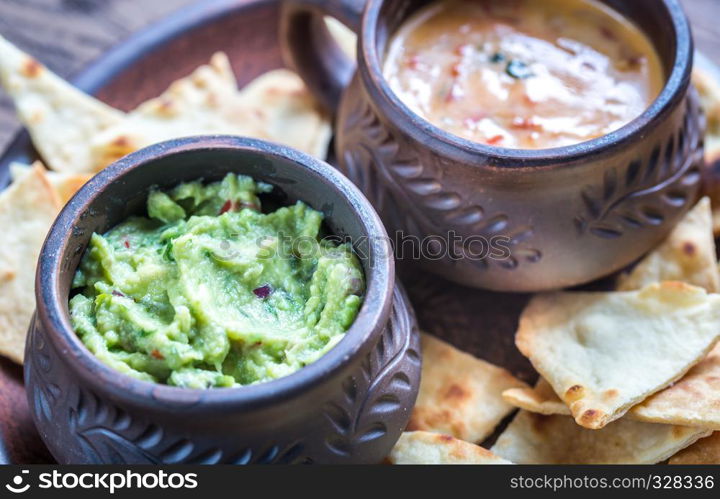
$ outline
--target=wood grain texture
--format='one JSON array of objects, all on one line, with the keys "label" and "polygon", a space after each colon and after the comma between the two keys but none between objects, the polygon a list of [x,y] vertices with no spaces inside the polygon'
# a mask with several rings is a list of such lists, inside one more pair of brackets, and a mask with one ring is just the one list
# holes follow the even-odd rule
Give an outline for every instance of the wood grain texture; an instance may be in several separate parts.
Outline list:
[{"label": "wood grain texture", "polygon": [[0,438],[3,442],[0,446],[0,464],[15,463],[48,463],[53,461],[51,456],[37,435],[37,431],[31,419],[25,392],[22,386],[22,368],[7,359],[0,358],[0,396],[2,400],[0,407]]},{"label": "wood grain texture", "polygon": [[[21,48],[38,58],[52,70],[64,77],[70,78],[116,43],[135,31],[177,9],[190,4],[196,0],[1,0],[0,5],[0,34]],[[20,126],[9,99],[0,91],[0,149],[4,149]]]}]

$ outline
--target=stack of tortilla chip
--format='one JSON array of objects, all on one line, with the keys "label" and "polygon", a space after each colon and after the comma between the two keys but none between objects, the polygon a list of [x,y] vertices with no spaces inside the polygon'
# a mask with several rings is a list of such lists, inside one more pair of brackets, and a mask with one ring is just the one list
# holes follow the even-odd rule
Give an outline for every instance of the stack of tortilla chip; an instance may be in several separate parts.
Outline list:
[{"label": "stack of tortilla chip", "polygon": [[[497,456],[516,463],[656,463],[670,458],[670,464],[720,464],[720,294],[720,281],[713,235],[720,235],[720,84],[713,75],[697,67],[692,76],[708,121],[705,139],[705,159],[709,167],[704,183],[707,197],[702,199],[672,231],[667,240],[618,280],[616,293],[556,293],[536,295],[523,313],[515,342],[542,375],[532,389],[502,369],[472,357],[425,334],[423,372],[419,398],[407,430],[389,458],[392,463],[492,463]],[[487,437],[510,410],[499,401],[499,389],[514,384],[501,392],[504,402],[521,410],[489,451],[473,445]],[[432,439],[425,431],[444,434]]]},{"label": "stack of tortilla chip", "polygon": [[419,394],[407,430],[431,431],[447,434],[469,442],[479,443],[491,434],[500,421],[513,410],[513,406],[505,401],[501,395],[504,390],[514,388],[519,389],[528,387],[525,383],[512,376],[508,371],[465,353],[430,335],[422,334],[423,367]]},{"label": "stack of tortilla chip", "polygon": [[0,36],[0,83],[13,100],[19,119],[27,127],[35,147],[49,166],[59,171],[74,172],[89,172],[93,171],[88,145],[92,136],[109,127],[119,123],[124,119],[122,113],[83,93],[51,72],[36,60],[21,51]]},{"label": "stack of tortilla chip", "polygon": [[260,76],[240,91],[226,55],[216,52],[208,65],[200,67],[189,76],[175,82],[160,96],[144,103],[124,117],[122,121],[93,135],[89,141],[91,166],[96,171],[134,151],[152,144],[178,137],[208,134],[232,134],[264,139],[285,144],[323,159],[326,155],[331,133],[329,122],[319,111],[315,102],[298,76],[289,70],[279,69]]},{"label": "stack of tortilla chip", "polygon": [[630,274],[619,277],[618,291],[602,293],[567,292],[537,295],[522,314],[516,341],[518,347],[531,361],[542,377],[534,388],[511,388],[502,394],[506,401],[520,408],[520,412],[491,449],[495,454],[518,463],[659,463],[720,428],[720,346],[716,346],[720,335],[720,297],[709,199],[704,198],[688,213],[663,244],[644,258]]},{"label": "stack of tortilla chip", "polygon": [[0,225],[5,233],[3,243],[0,247],[0,353],[14,361],[22,364],[24,353],[25,337],[34,309],[34,291],[35,265],[43,242],[51,224],[62,206],[60,197],[45,174],[45,169],[38,163],[0,194]]},{"label": "stack of tortilla chip", "polygon": [[78,189],[88,181],[93,176],[88,173],[81,173],[59,172],[47,170],[41,162],[37,161],[32,166],[14,162],[10,164],[10,177],[12,182],[17,182],[24,176],[33,170],[41,167],[47,180],[54,188],[60,200],[63,205],[68,202]]},{"label": "stack of tortilla chip", "polygon": [[0,252],[0,327],[0,354],[18,363],[22,363],[27,330],[35,307],[34,287],[36,263],[46,235],[60,208],[69,200],[79,187],[89,180],[90,174],[48,171],[39,161],[30,166],[17,163],[10,164],[11,185],[0,193],[0,221],[6,229],[4,244]]},{"label": "stack of tortilla chip", "polygon": [[[403,434],[387,459],[396,464],[620,463],[654,463],[670,458],[672,464],[720,463],[720,285],[712,228],[720,233],[720,183],[705,182],[713,206],[704,198],[672,232],[666,241],[619,280],[616,293],[557,293],[536,295],[523,314],[515,342],[542,375],[533,389],[505,370],[462,352],[430,335],[423,335],[424,362],[419,396],[407,432]],[[0,83],[10,95],[37,149],[51,171],[39,164],[11,166],[12,185],[0,194],[0,217],[8,228],[0,262],[0,354],[22,363],[26,330],[32,314],[35,265],[44,237],[59,209],[91,175],[126,154],[156,142],[182,136],[219,133],[245,135],[281,142],[322,158],[326,153],[332,130],[299,78],[285,69],[264,74],[240,91],[226,55],[219,53],[187,77],[175,82],[160,96],[125,114],[79,91],[0,37]],[[707,114],[706,157],[708,164],[720,163],[720,84],[699,69],[693,76]],[[490,450],[479,446],[516,407],[521,409]],[[354,49],[354,36],[331,21],[329,27],[349,53]]]},{"label": "stack of tortilla chip", "polygon": [[[515,343],[542,375],[533,389],[503,369],[473,357],[431,336],[423,335],[423,369],[419,396],[407,430],[391,453],[388,461],[398,464],[487,464],[508,463],[531,464],[650,464],[670,459],[671,463],[717,463],[720,459],[720,348],[720,277],[716,260],[709,199],[703,198],[678,224],[663,243],[618,280],[617,291],[600,293],[574,292],[539,294],[532,299],[522,316]],[[487,438],[513,407],[521,409],[489,450],[477,445]]]},{"label": "stack of tortilla chip", "polygon": [[514,410],[513,405],[502,399],[502,392],[509,389],[529,389],[528,385],[512,376],[507,370],[467,354],[432,336],[422,333],[423,364],[419,394],[407,429],[389,457],[390,462],[400,464],[496,464],[508,463],[476,444],[487,438],[504,418]]},{"label": "stack of tortilla chip", "polygon": [[22,363],[25,337],[34,306],[34,278],[36,261],[47,231],[60,208],[95,173],[120,157],[151,144],[178,137],[207,134],[243,135],[282,143],[324,159],[331,136],[331,127],[299,77],[288,70],[280,69],[263,74],[240,91],[227,56],[221,52],[213,55],[209,63],[198,68],[190,75],[171,84],[163,94],[142,104],[129,113],[119,111],[82,92],[54,74],[37,61],[0,37],[0,83],[13,100],[19,117],[28,130],[35,146],[50,171],[39,162],[32,166],[15,164],[11,166],[12,186],[0,194],[0,218],[5,216],[6,239],[0,264],[0,284],[6,288],[0,294],[0,353],[17,362]]},{"label": "stack of tortilla chip", "polygon": [[290,71],[282,69],[269,72],[239,90],[227,57],[223,52],[213,55],[208,65],[201,66],[190,75],[171,84],[163,94],[142,104],[129,113],[119,111],[78,90],[54,74],[37,61],[0,37],[0,82],[14,102],[20,119],[27,128],[37,149],[48,166],[55,171],[79,173],[97,172],[115,159],[148,145],[173,138],[207,134],[223,134],[242,135],[279,142],[321,158],[325,158],[331,134],[330,122],[319,110],[314,100],[298,76]]}]

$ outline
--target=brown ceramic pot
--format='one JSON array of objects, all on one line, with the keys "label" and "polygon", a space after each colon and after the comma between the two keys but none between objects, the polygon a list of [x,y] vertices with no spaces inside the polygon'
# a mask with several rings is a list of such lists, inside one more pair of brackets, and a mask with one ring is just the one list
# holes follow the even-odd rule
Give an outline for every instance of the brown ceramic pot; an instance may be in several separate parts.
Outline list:
[{"label": "brown ceramic pot", "polygon": [[[180,139],[151,146],[114,163],[83,186],[57,218],[41,252],[36,281],[37,311],[26,343],[25,384],[33,418],[43,440],[59,463],[376,463],[384,458],[406,425],[417,394],[420,374],[419,336],[413,312],[402,290],[395,285],[393,260],[380,219],[358,190],[327,164],[294,150],[256,140],[220,136]],[[357,318],[340,343],[317,361],[288,376],[247,387],[203,390],[179,388],[137,380],[106,367],[86,349],[70,325],[68,307],[71,280],[93,232],[102,233],[131,215],[142,213],[150,186],[170,187],[192,179],[218,180],[228,172],[242,173],[274,185],[287,201],[303,200],[325,214],[327,226],[336,235],[350,237],[361,259],[367,282],[366,297]]]},{"label": "brown ceramic pot", "polygon": [[[590,281],[628,265],[658,243],[698,198],[704,124],[690,80],[694,46],[688,23],[676,0],[603,1],[638,24],[650,37],[664,64],[668,80],[657,100],[639,117],[611,134],[572,146],[540,150],[520,150],[481,145],[448,133],[416,115],[395,96],[382,76],[382,64],[390,37],[411,14],[429,1],[363,0],[285,0],[281,32],[287,64],[296,69],[327,107],[337,111],[336,149],[340,169],[361,188],[382,217],[391,236],[399,232],[427,243],[421,263],[426,269],[463,284],[496,290],[531,291],[570,286]],[[319,18],[322,13],[338,18],[359,35],[357,65],[348,61],[331,41]],[[495,239],[509,244],[509,254],[486,252]]]}]

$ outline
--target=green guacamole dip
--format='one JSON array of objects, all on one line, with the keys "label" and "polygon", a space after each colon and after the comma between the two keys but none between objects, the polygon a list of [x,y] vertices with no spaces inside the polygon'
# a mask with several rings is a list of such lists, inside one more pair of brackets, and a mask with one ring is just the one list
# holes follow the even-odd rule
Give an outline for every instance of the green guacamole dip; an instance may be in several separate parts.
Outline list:
[{"label": "green guacamole dip", "polygon": [[73,281],[74,296],[70,300],[71,323],[86,346],[105,364],[140,379],[189,388],[227,387],[252,384],[285,376],[318,359],[338,342],[357,316],[365,286],[362,269],[349,244],[338,245],[321,238],[322,214],[301,202],[262,214],[258,195],[273,188],[242,175],[229,174],[220,182],[205,184],[199,181],[182,184],[169,191],[152,190],[147,201],[147,217],[132,217],[103,235],[94,234]]}]

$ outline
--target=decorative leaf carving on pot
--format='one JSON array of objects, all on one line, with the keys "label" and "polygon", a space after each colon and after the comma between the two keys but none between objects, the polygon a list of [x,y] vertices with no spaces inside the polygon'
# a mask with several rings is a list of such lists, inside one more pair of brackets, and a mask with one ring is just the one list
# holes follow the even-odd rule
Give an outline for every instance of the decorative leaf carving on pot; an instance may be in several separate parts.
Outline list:
[{"label": "decorative leaf carving on pot", "polygon": [[43,382],[35,383],[29,390],[33,402],[32,407],[36,420],[52,423],[54,419],[54,408],[56,403],[63,395],[61,388],[53,378],[51,374],[53,367],[43,332],[36,327],[36,319],[34,314],[28,330],[30,348],[26,356],[24,370],[34,369],[38,378]]},{"label": "decorative leaf carving on pot", "polygon": [[[137,417],[101,398],[72,380],[54,378],[55,372],[37,369],[37,353],[46,353],[47,366],[54,367],[57,360],[55,351],[47,347],[43,331],[33,324],[29,331],[31,348],[28,352],[25,367],[27,376],[26,383],[32,395],[32,407],[36,421],[52,431],[74,434],[78,448],[68,457],[73,463],[96,464],[104,463],[119,464],[268,464],[272,463],[291,464],[313,462],[306,454],[306,446],[303,440],[278,443],[268,442],[257,447],[228,448],[222,444],[215,446],[200,445],[189,436],[170,434],[167,430],[143,417]],[[65,391],[61,391],[59,386],[67,387]]]},{"label": "decorative leaf carving on pot", "polygon": [[308,461],[303,454],[304,446],[301,441],[282,446],[271,444],[259,449],[248,448],[234,452],[228,452],[222,448],[199,446],[189,437],[171,435],[158,425],[131,416],[123,410],[108,404],[90,392],[77,388],[77,403],[69,407],[68,422],[69,428],[77,437],[83,451],[82,456],[86,463],[144,464],[214,464],[291,463]]},{"label": "decorative leaf carving on pot", "polygon": [[687,100],[686,110],[682,128],[652,149],[647,157],[635,160],[623,168],[615,167],[607,170],[599,184],[586,186],[580,194],[584,211],[575,217],[575,225],[579,234],[589,233],[597,237],[608,239],[621,237],[627,230],[660,225],[686,205],[700,180],[699,166],[702,160],[701,140],[697,122],[694,118],[699,111],[695,98],[692,94]]},{"label": "decorative leaf carving on pot", "polygon": [[[26,385],[31,395],[31,406],[36,422],[47,429],[75,434],[79,448],[72,458],[74,462],[89,464],[172,464],[176,463],[199,464],[301,463],[308,462],[308,458],[303,454],[305,447],[302,441],[295,441],[281,446],[271,443],[259,449],[248,448],[229,451],[223,448],[199,446],[188,436],[171,435],[161,427],[142,418],[133,417],[127,412],[111,404],[66,378],[58,379],[53,370],[56,360],[56,352],[47,346],[43,329],[36,327],[34,317],[28,332],[30,347],[25,363]],[[44,360],[42,369],[37,366],[40,354]]]},{"label": "decorative leaf carving on pot", "polygon": [[164,440],[162,430],[154,425],[145,425],[132,419],[125,411],[106,403],[90,392],[77,387],[75,391],[75,403],[68,406],[68,422],[69,430],[74,433],[83,450],[81,458],[87,463],[138,464],[158,464],[162,462],[155,450]]},{"label": "decorative leaf carving on pot", "polygon": [[[445,252],[450,262],[464,261],[473,263],[480,268],[487,268],[492,261],[504,269],[515,269],[521,262],[536,263],[543,257],[541,251],[529,244],[534,234],[532,225],[514,225],[504,212],[490,212],[458,191],[449,188],[444,181],[444,170],[453,167],[442,158],[429,154],[421,159],[401,138],[397,137],[380,121],[366,98],[355,98],[344,103],[342,132],[339,136],[339,150],[343,151],[339,167],[365,194],[382,217],[390,231],[399,231],[422,239],[429,236],[440,236],[450,245]],[[467,243],[467,236],[483,237],[487,242],[500,237],[509,250],[507,255],[501,252],[490,255],[486,251],[480,256]],[[451,237],[453,232],[461,236],[459,240]],[[357,95],[358,89],[347,94]]]},{"label": "decorative leaf carving on pot", "polygon": [[[401,428],[388,428],[385,422],[391,420],[388,415],[414,403],[415,394],[410,380],[412,376],[407,369],[420,371],[419,334],[416,328],[408,336],[402,333],[412,327],[414,320],[411,315],[398,311],[397,304],[393,310],[390,321],[377,343],[364,359],[359,370],[346,378],[342,384],[343,397],[326,403],[323,407],[323,412],[332,427],[325,440],[326,447],[339,456],[350,457],[362,446],[384,436],[389,432],[399,432]],[[405,294],[396,288],[394,298],[396,304],[407,301]]]}]

